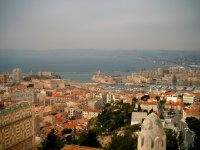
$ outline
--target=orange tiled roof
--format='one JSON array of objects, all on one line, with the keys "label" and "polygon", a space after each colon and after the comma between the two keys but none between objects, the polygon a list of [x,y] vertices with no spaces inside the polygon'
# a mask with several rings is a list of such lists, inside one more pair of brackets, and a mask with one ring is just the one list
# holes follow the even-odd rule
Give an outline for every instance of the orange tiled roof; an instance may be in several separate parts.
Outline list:
[{"label": "orange tiled roof", "polygon": [[71,129],[75,128],[78,124],[78,121],[76,120],[71,121],[69,124],[64,125],[65,128]]},{"label": "orange tiled roof", "polygon": [[190,109],[199,111],[200,109],[200,102],[195,102],[189,106]]},{"label": "orange tiled roof", "polygon": [[62,136],[60,135],[62,135],[62,131],[60,130],[56,130],[56,135]]},{"label": "orange tiled roof", "polygon": [[52,111],[52,107],[51,106],[47,106],[44,108],[44,112],[48,112]]},{"label": "orange tiled roof", "polygon": [[82,146],[76,146],[68,145],[64,147],[60,150],[99,150],[99,148],[88,147]]},{"label": "orange tiled roof", "polygon": [[138,102],[141,104],[153,105],[157,105],[157,102],[155,101],[148,101],[150,102],[146,101],[148,102],[142,101]]},{"label": "orange tiled roof", "polygon": [[22,89],[27,88],[26,85],[20,84],[19,85],[15,85],[11,86],[11,88],[16,89]]},{"label": "orange tiled roof", "polygon": [[183,107],[183,103],[182,102],[178,102],[168,101],[170,102],[166,102],[165,105],[167,106],[171,105],[169,106],[178,106]]},{"label": "orange tiled roof", "polygon": [[172,92],[168,92],[163,94],[164,96],[168,96],[176,94],[176,92],[170,91]]},{"label": "orange tiled roof", "polygon": [[93,109],[95,110],[91,109],[87,109],[82,111],[89,112],[96,112],[100,113],[101,111],[102,110]]},{"label": "orange tiled roof", "polygon": [[58,122],[62,122],[63,119],[60,117],[55,117],[57,123]]},{"label": "orange tiled roof", "polygon": [[185,113],[190,114],[199,115],[200,117],[200,111],[188,109],[184,109]]},{"label": "orange tiled roof", "polygon": [[196,96],[199,97],[200,97],[200,91],[199,93],[195,93]]}]

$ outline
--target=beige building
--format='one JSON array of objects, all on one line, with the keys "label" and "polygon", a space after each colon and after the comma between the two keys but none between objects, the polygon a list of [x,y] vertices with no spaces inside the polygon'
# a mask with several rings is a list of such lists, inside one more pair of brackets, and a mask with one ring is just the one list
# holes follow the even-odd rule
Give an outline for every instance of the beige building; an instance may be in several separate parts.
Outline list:
[{"label": "beige building", "polygon": [[35,143],[35,128],[34,121],[35,117],[34,110],[34,105],[30,102],[21,102],[21,103],[13,105],[12,107],[8,108],[0,109],[0,150],[27,150],[32,149]]},{"label": "beige building", "polygon": [[137,124],[141,124],[143,119],[147,117],[147,112],[132,112],[131,123],[131,125]]},{"label": "beige building", "polygon": [[41,80],[37,79],[33,79],[32,82],[33,83],[35,88],[44,89],[61,89],[65,88],[65,84],[64,80],[60,79],[47,79]]},{"label": "beige building", "polygon": [[12,74],[12,78],[14,83],[20,83],[22,80],[22,70],[19,68],[15,68],[14,70],[13,68]]},{"label": "beige building", "polygon": [[0,84],[3,83],[7,83],[8,81],[8,75],[4,74],[0,74]]},{"label": "beige building", "polygon": [[33,93],[35,92],[31,90],[27,90],[23,89],[24,90],[15,90],[11,92],[11,100],[17,100],[26,101],[30,101],[34,102],[34,101],[36,98],[36,94]]},{"label": "beige building", "polygon": [[101,111],[99,110],[92,110],[88,109],[83,111],[82,112],[82,118],[85,118],[90,119],[94,117],[97,117],[98,115]]},{"label": "beige building", "polygon": [[52,76],[52,72],[44,71],[42,72],[38,72],[38,76],[42,76],[51,77]]},{"label": "beige building", "polygon": [[138,150],[166,150],[166,137],[165,133],[163,129],[163,125],[162,125],[161,121],[158,116],[153,113],[151,113],[151,114],[147,116],[143,122],[141,130],[138,135],[138,147],[137,145]]},{"label": "beige building", "polygon": [[184,94],[183,97],[183,103],[187,103],[192,104],[194,101],[194,96],[189,94]]}]

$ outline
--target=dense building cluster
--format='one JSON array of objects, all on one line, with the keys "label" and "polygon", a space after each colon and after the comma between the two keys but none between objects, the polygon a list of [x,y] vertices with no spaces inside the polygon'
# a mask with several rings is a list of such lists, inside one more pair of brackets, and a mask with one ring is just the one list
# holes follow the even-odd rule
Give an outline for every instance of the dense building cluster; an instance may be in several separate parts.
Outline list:
[{"label": "dense building cluster", "polygon": [[[111,118],[120,111],[121,116],[126,112],[128,116],[122,118],[122,125],[129,125],[141,124],[149,113],[153,112],[161,118],[163,127],[172,129],[177,132],[182,131],[185,136],[185,143],[187,147],[192,144],[194,140],[194,133],[188,129],[185,119],[189,117],[194,117],[200,120],[200,88],[194,85],[199,82],[199,71],[194,72],[186,70],[184,68],[172,67],[168,71],[160,68],[155,71],[144,71],[139,74],[133,74],[127,78],[129,82],[136,83],[150,83],[146,86],[131,86],[123,84],[110,85],[106,84],[90,83],[79,83],[63,79],[57,78],[50,72],[38,72],[36,77],[32,72],[28,74],[22,74],[21,68],[13,69],[12,73],[1,74],[0,79],[1,83],[0,88],[0,149],[13,149],[17,148],[26,149],[36,146],[41,143],[41,140],[46,137],[53,128],[56,134],[61,137],[65,136],[64,131],[69,128],[72,132],[69,134],[78,135],[85,131],[89,126],[96,127],[91,120],[105,113],[104,109],[109,107]],[[191,82],[193,86],[183,83],[183,81]],[[103,127],[104,123],[101,122]]]}]

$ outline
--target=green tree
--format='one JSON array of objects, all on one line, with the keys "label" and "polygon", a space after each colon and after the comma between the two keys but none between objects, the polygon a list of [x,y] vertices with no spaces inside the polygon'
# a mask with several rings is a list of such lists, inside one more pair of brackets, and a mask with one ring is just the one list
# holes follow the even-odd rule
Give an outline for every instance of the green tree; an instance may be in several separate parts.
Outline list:
[{"label": "green tree", "polygon": [[162,113],[161,113],[159,117],[160,119],[164,119],[164,117]]},{"label": "green tree", "polygon": [[137,147],[137,137],[133,136],[132,133],[133,132],[127,132],[127,131],[123,134],[125,135],[118,135],[114,134],[113,138],[112,136],[112,141],[106,149],[109,150],[135,150]]},{"label": "green tree", "polygon": [[195,118],[196,117],[188,117],[186,118],[186,122],[188,125],[189,129],[195,132],[194,148],[195,149],[200,149],[200,143],[199,145],[200,135],[200,120]]},{"label": "green tree", "polygon": [[178,150],[178,146],[177,139],[176,140],[177,134],[175,133],[176,132],[171,129],[164,128],[164,130],[166,134],[167,139],[166,146],[167,144],[166,150]]},{"label": "green tree", "polygon": [[64,145],[64,140],[60,138],[60,137],[55,134],[55,130],[53,128],[47,136],[42,143],[42,148],[40,148],[38,149],[45,150],[60,150]]},{"label": "green tree", "polygon": [[150,111],[149,110],[148,115],[152,113],[153,111],[153,106]]},{"label": "green tree", "polygon": [[138,106],[138,110],[136,111],[141,112],[142,112],[142,109],[139,102]]},{"label": "green tree", "polygon": [[62,134],[68,134],[72,133],[72,129],[68,129],[66,128],[62,130]]},{"label": "green tree", "polygon": [[65,137],[65,140],[67,144],[72,144],[73,140],[73,135],[67,135],[69,136]]},{"label": "green tree", "polygon": [[181,130],[178,136],[178,144],[179,150],[185,150],[186,148],[184,144],[184,139],[182,131]]},{"label": "green tree", "polygon": [[160,100],[160,96],[156,96],[156,100],[159,101]]},{"label": "green tree", "polygon": [[75,116],[73,116],[69,119],[71,120],[75,120],[76,119]]},{"label": "green tree", "polygon": [[199,138],[200,140],[200,120],[199,120],[194,117],[187,117],[186,119],[186,123],[187,123],[190,130],[194,131],[198,139]]},{"label": "green tree", "polygon": [[146,101],[151,97],[148,95],[143,95],[141,98],[141,100]]},{"label": "green tree", "polygon": [[132,104],[137,102],[139,100],[135,97],[133,98],[132,99]]},{"label": "green tree", "polygon": [[89,131],[84,131],[81,133],[78,141],[79,145],[94,147],[100,147],[99,141],[97,139],[97,135],[98,135],[96,130],[87,130]]}]

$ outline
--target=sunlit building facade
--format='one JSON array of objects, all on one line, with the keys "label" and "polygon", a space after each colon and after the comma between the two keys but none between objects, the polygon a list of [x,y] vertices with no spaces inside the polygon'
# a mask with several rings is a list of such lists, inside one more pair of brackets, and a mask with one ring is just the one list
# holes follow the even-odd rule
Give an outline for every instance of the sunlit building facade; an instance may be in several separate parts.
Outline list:
[{"label": "sunlit building facade", "polygon": [[35,128],[34,121],[35,117],[34,110],[34,105],[30,102],[21,102],[20,104],[16,104],[11,107],[7,108],[0,109],[0,150],[28,150],[33,148],[35,141]]}]

